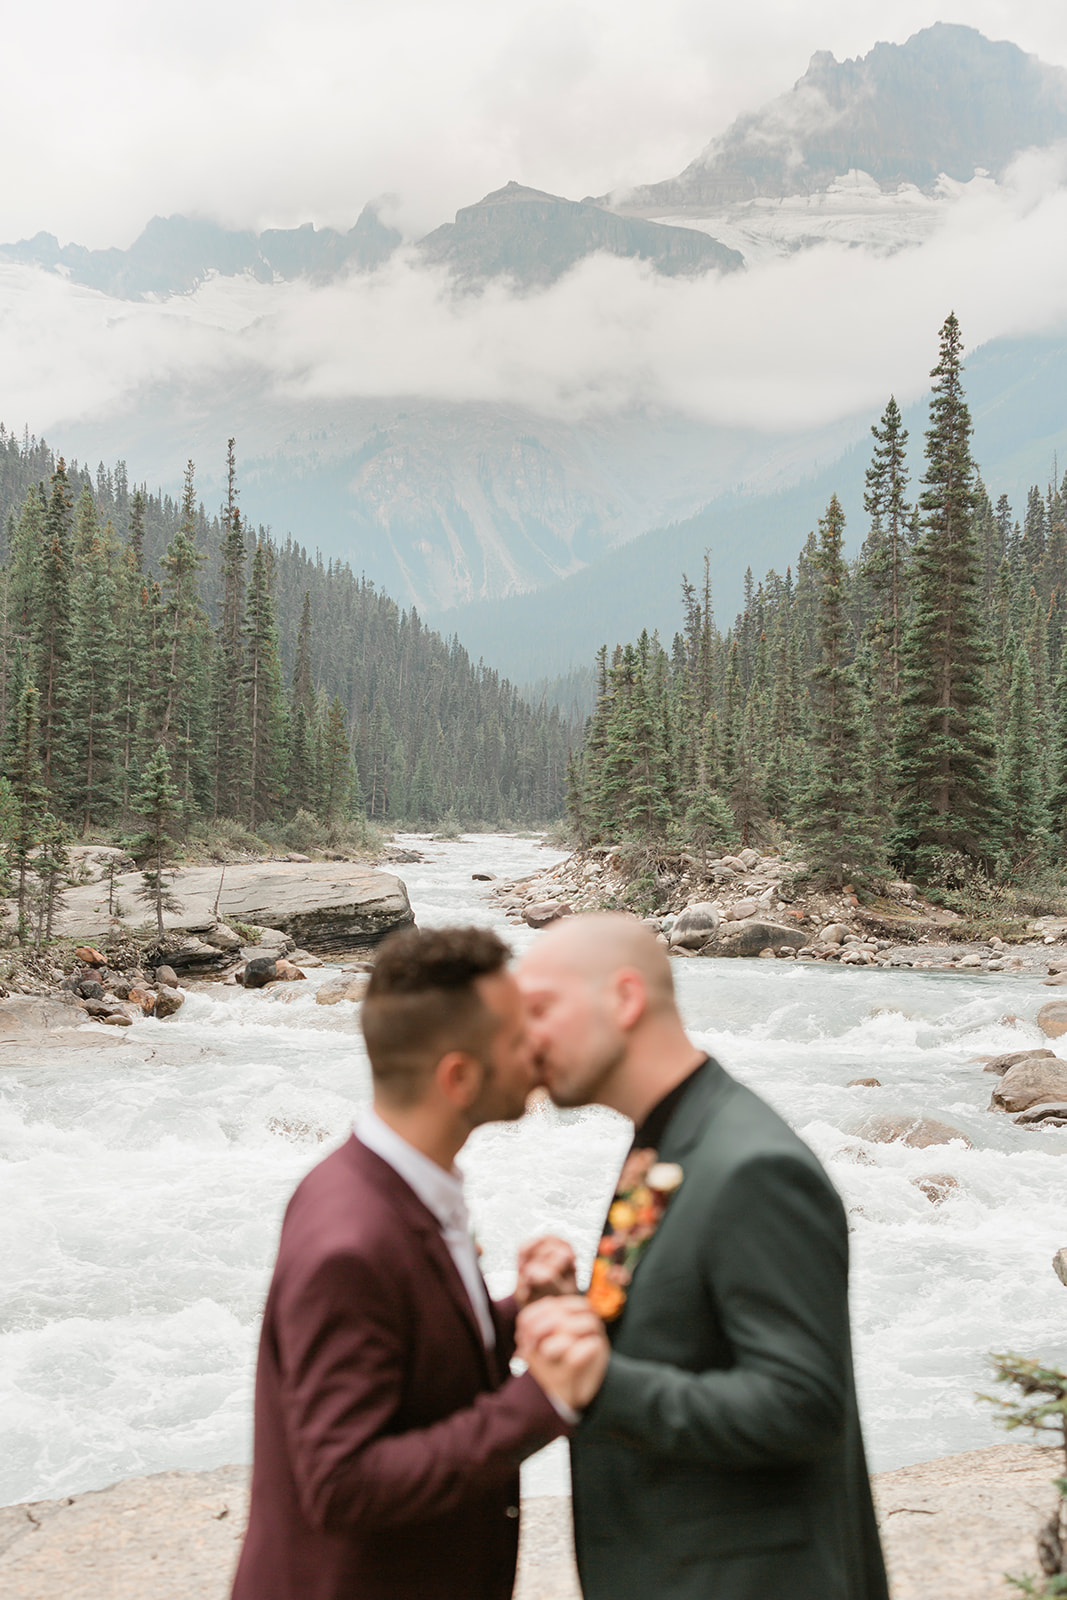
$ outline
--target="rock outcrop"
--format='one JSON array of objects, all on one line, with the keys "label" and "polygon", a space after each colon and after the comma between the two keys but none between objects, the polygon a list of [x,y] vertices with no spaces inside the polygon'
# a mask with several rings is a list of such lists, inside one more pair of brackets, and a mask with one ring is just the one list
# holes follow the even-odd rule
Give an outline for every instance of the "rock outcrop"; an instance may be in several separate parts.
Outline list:
[{"label": "rock outcrop", "polygon": [[[176,873],[170,886],[179,908],[164,915],[167,962],[176,969],[210,970],[227,962],[236,942],[233,922],[280,930],[314,951],[338,952],[375,942],[394,929],[414,921],[405,886],[400,879],[359,862],[270,863],[188,868]],[[116,876],[112,887],[102,881],[70,888],[56,933],[91,945],[107,945],[109,939],[144,928],[147,918],[145,905],[136,898],[141,875],[130,872]],[[112,911],[108,912],[110,886]]]}]

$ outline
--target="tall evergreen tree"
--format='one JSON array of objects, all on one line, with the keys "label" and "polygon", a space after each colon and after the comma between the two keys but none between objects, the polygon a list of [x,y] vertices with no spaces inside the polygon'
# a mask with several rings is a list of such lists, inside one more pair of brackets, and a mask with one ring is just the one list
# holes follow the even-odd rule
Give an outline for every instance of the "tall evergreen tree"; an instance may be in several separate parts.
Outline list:
[{"label": "tall evergreen tree", "polygon": [[248,729],[247,782],[249,827],[254,830],[259,821],[277,814],[285,785],[285,718],[272,591],[273,567],[269,549],[262,543],[256,549],[251,566],[244,634],[245,696]]},{"label": "tall evergreen tree", "polygon": [[62,753],[69,721],[67,704],[71,624],[72,500],[65,464],[61,457],[53,474],[42,530],[42,554],[39,566],[35,609],[36,633],[36,677],[41,687],[40,730],[43,781],[50,795],[62,794],[64,776]]},{"label": "tall evergreen tree", "polygon": [[819,584],[818,636],[821,655],[811,673],[814,703],[814,722],[810,746],[813,778],[802,802],[798,832],[812,869],[840,888],[857,868],[870,868],[877,856],[871,819],[858,691],[852,669],[846,567],[843,555],[845,516],[835,494],[820,525],[815,567]]},{"label": "tall evergreen tree", "polygon": [[1016,651],[1013,667],[1009,716],[1001,751],[1000,774],[1006,821],[1006,844],[1016,860],[1046,854],[1048,817],[1041,774],[1041,754],[1035,728],[1035,707],[1033,683],[1027,649],[1021,644]]},{"label": "tall evergreen tree", "polygon": [[914,613],[905,639],[900,722],[897,743],[898,793],[895,844],[908,870],[923,873],[934,867],[939,852],[960,852],[971,859],[989,858],[999,843],[1001,825],[986,670],[990,658],[980,606],[981,568],[974,528],[975,470],[970,447],[972,427],[962,385],[962,340],[954,313],[940,331],[940,359],[935,367],[922,494],[923,533],[914,555]]}]

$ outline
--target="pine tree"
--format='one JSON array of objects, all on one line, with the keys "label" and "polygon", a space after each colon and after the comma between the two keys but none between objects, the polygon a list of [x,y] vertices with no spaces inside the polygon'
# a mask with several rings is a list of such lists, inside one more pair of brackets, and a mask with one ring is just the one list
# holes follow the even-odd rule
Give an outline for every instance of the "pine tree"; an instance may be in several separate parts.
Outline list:
[{"label": "pine tree", "polygon": [[144,831],[131,842],[130,852],[136,865],[141,868],[142,882],[136,894],[153,908],[156,921],[157,937],[161,944],[164,937],[164,911],[176,909],[177,902],[168,888],[175,862],[175,847],[178,837],[177,826],[180,813],[180,796],[174,784],[165,746],[159,742],[147,766],[143,782],[134,799],[134,805],[144,824]]},{"label": "pine tree", "polygon": [[244,634],[247,551],[236,486],[235,440],[229,439],[227,454],[227,497],[222,519],[221,578],[222,591],[217,642],[213,666],[212,719],[214,761],[213,814],[235,817],[245,811],[248,748],[250,740],[245,689]]},{"label": "pine tree", "polygon": [[864,507],[871,519],[871,529],[863,553],[864,576],[874,598],[874,616],[880,625],[879,671],[883,667],[888,680],[884,689],[893,705],[899,697],[901,648],[905,619],[908,504],[906,497],[908,479],[904,454],[908,438],[895,397],[890,397],[880,423],[870,428],[875,441],[871,466],[867,469]]},{"label": "pine tree", "polygon": [[[325,721],[321,770],[321,814],[326,822],[333,823],[349,815],[352,807],[354,780],[350,748],[343,707],[336,696],[330,703]],[[424,751],[420,758],[420,767],[425,767],[419,783],[429,792],[430,799],[427,810],[419,810],[412,801],[415,814],[435,822],[439,814],[433,799],[432,765],[428,753]]]},{"label": "pine tree", "polygon": [[117,798],[115,778],[115,688],[119,675],[119,654],[116,624],[116,591],[111,569],[116,552],[110,523],[102,537],[94,515],[87,516],[82,494],[79,504],[79,559],[75,569],[72,596],[73,619],[70,658],[68,780],[65,802],[68,814],[79,820],[81,835],[114,813]]},{"label": "pine tree", "polygon": [[37,855],[33,864],[38,884],[35,947],[38,952],[52,940],[55,915],[63,905],[63,889],[69,870],[69,856],[66,830],[62,822],[49,812],[40,821]]},{"label": "pine tree", "polygon": [[60,457],[53,475],[42,532],[43,548],[39,567],[35,609],[36,675],[41,688],[40,729],[43,781],[50,794],[61,794],[64,776],[61,753],[68,727],[67,696],[71,625],[72,499],[64,461]]},{"label": "pine tree", "polygon": [[870,868],[877,856],[871,820],[858,692],[851,664],[846,565],[842,553],[845,517],[835,494],[820,525],[815,567],[819,582],[818,636],[821,656],[811,672],[814,694],[814,725],[810,745],[812,769],[811,785],[803,797],[797,832],[813,869],[840,888],[856,868]]},{"label": "pine tree", "polygon": [[186,468],[180,524],[163,557],[166,629],[162,667],[163,691],[159,738],[169,751],[175,751],[183,738],[186,706],[198,686],[190,681],[192,634],[200,613],[198,577],[206,558],[196,545],[196,505],[193,461],[189,461]]},{"label": "pine tree", "polygon": [[272,591],[273,563],[266,544],[258,544],[252,560],[244,631],[245,697],[248,731],[247,768],[246,777],[249,827],[254,831],[258,822],[277,813],[285,785],[285,718]]},{"label": "pine tree", "polygon": [[1035,708],[1033,683],[1027,650],[1021,644],[1016,651],[1013,666],[1009,715],[1001,750],[1000,777],[1007,823],[1006,842],[1015,860],[1046,854],[1048,818],[1041,775],[1041,754],[1035,730]]},{"label": "pine tree", "polygon": [[17,811],[11,854],[18,873],[17,888],[17,936],[20,944],[26,944],[29,934],[27,915],[27,874],[30,858],[39,841],[46,797],[38,751],[38,691],[32,681],[26,677],[13,713],[13,722],[5,763]]},{"label": "pine tree", "polygon": [[[292,809],[314,811],[317,788],[317,776],[314,765],[314,732],[315,702],[311,658],[312,621],[310,592],[306,590],[302,603],[292,680],[289,722],[289,795]],[[370,815],[384,814],[384,785],[385,733],[388,715],[384,704],[378,703],[372,721],[373,769],[369,790]]]},{"label": "pine tree", "polygon": [[989,656],[980,604],[982,571],[974,532],[975,470],[970,451],[971,421],[962,386],[961,341],[958,320],[951,314],[941,331],[939,362],[935,368],[922,495],[923,533],[914,555],[914,613],[905,639],[900,722],[897,743],[898,794],[895,847],[908,871],[929,873],[941,852],[960,852],[972,859],[990,859],[999,845],[1001,823],[986,672]]}]

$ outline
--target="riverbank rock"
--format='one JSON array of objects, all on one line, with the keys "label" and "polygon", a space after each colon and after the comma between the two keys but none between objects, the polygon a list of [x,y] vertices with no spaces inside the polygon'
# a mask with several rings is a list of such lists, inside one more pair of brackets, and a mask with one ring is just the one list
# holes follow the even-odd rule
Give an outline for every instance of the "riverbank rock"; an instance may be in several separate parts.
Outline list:
[{"label": "riverbank rock", "polygon": [[745,921],[722,923],[712,943],[704,950],[707,955],[730,957],[758,956],[767,951],[773,953],[784,948],[795,950],[805,946],[806,938],[798,929],[782,926],[751,917]]},{"label": "riverbank rock", "polygon": [[847,1087],[882,1087],[881,1081],[874,1077],[860,1077],[849,1081]]},{"label": "riverbank rock", "polygon": [[1033,1058],[1016,1063],[1007,1070],[993,1091],[989,1109],[994,1111],[1021,1112],[1041,1103],[1067,1100],[1067,1061]]},{"label": "riverbank rock", "polygon": [[157,991],[153,1015],[158,1018],[166,1018],[176,1013],[184,1004],[185,998],[181,991],[175,986],[161,984]]},{"label": "riverbank rock", "polygon": [[1067,1126],[1067,1101],[1038,1103],[1017,1114],[1013,1119],[1016,1124],[1024,1125],[1060,1127]]},{"label": "riverbank rock", "polygon": [[1038,1027],[1046,1037],[1055,1038],[1067,1033],[1067,1001],[1050,1001],[1040,1009],[1036,1021]]},{"label": "riverbank rock", "polygon": [[560,919],[574,914],[569,902],[553,901],[536,902],[526,907],[523,916],[527,924],[534,929],[541,929]]},{"label": "riverbank rock", "polygon": [[684,908],[676,917],[670,929],[669,936],[670,947],[698,950],[716,935],[720,922],[719,912],[711,902],[697,902]]},{"label": "riverbank rock", "polygon": [[277,961],[272,955],[251,958],[236,975],[239,982],[246,988],[260,988],[272,981],[277,975]]},{"label": "riverbank rock", "polygon": [[1053,1258],[1053,1269],[1056,1275],[1063,1284],[1067,1287],[1067,1248],[1062,1248],[1058,1250]]},{"label": "riverbank rock", "polygon": [[76,960],[87,966],[103,967],[107,965],[106,957],[98,950],[91,946],[82,945],[75,949],[74,956]]},{"label": "riverbank rock", "polygon": [[926,1148],[937,1145],[949,1144],[958,1139],[970,1149],[973,1143],[959,1130],[935,1119],[918,1116],[903,1116],[877,1115],[867,1118],[850,1131],[870,1142],[887,1143],[899,1141],[913,1148]]},{"label": "riverbank rock", "polygon": [[[164,913],[166,960],[178,970],[191,965],[207,970],[225,963],[236,937],[233,922],[274,930],[316,951],[343,951],[373,942],[414,920],[405,886],[398,877],[357,862],[271,862],[185,869],[174,874],[170,889],[179,904],[176,910]],[[70,887],[57,920],[56,935],[96,946],[107,945],[116,935],[143,929],[147,912],[137,896],[141,875],[127,872],[114,878],[111,916],[108,911],[108,885],[100,882]]]},{"label": "riverbank rock", "polygon": [[984,1072],[1000,1075],[1004,1074],[1012,1067],[1023,1061],[1042,1059],[1057,1059],[1054,1052],[1046,1048],[1037,1049],[1006,1053],[988,1060],[983,1067]]},{"label": "riverbank rock", "polygon": [[327,981],[320,986],[315,997],[317,1005],[333,1005],[343,1001],[357,1002],[363,1000],[369,981],[369,975],[360,973],[354,974],[343,973],[338,977]]}]

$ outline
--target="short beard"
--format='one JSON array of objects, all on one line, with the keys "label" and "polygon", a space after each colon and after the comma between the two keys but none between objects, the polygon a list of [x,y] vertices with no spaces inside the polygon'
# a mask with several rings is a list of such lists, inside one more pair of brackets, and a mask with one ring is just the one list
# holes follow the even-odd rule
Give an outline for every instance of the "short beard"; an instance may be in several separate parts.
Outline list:
[{"label": "short beard", "polygon": [[601,1055],[595,1058],[569,1089],[562,1085],[558,1092],[549,1087],[549,1096],[559,1109],[573,1109],[592,1104],[601,1103],[600,1094],[605,1084],[626,1057],[626,1041],[620,1040],[609,1049],[605,1048]]}]

